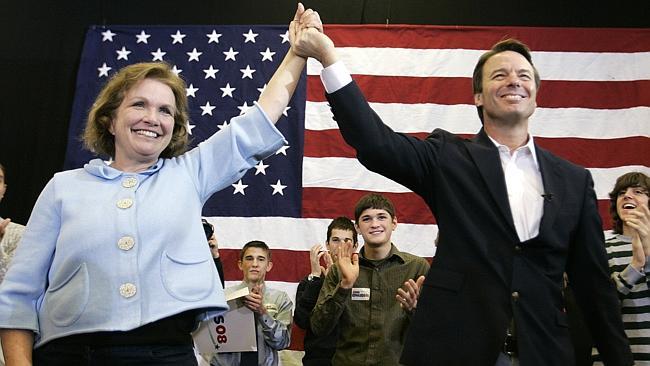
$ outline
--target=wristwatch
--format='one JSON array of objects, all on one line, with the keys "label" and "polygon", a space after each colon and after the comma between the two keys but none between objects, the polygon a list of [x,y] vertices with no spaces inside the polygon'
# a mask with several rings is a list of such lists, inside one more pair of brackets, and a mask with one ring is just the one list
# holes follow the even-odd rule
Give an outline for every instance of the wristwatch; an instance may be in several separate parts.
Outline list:
[{"label": "wristwatch", "polygon": [[313,281],[316,278],[320,278],[320,276],[314,276],[314,275],[310,273],[307,278],[309,282]]}]

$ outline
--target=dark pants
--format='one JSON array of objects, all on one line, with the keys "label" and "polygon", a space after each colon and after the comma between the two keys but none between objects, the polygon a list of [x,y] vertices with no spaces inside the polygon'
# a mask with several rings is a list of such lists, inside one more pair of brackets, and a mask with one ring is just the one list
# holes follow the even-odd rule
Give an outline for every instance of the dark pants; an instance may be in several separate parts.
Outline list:
[{"label": "dark pants", "polygon": [[34,350],[33,355],[33,366],[112,366],[116,365],[123,366],[156,366],[160,365],[189,366],[197,366],[197,360],[191,345],[148,345],[126,346],[94,346],[67,344],[52,344],[47,344]]}]

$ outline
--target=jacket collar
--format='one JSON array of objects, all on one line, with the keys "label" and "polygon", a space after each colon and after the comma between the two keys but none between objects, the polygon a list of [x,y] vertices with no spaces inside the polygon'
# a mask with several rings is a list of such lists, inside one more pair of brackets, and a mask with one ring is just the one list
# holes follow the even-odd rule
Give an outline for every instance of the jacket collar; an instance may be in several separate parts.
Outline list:
[{"label": "jacket collar", "polygon": [[560,208],[560,203],[564,201],[565,189],[558,165],[560,161],[549,152],[541,148],[537,147],[537,156],[544,189],[544,204],[543,213],[540,225],[539,236],[551,230]]},{"label": "jacket collar", "polygon": [[[472,140],[475,144],[468,144],[468,149],[494,200],[495,204],[511,228],[514,235],[517,235],[509,204],[505,179],[500,160],[499,152],[493,141],[482,128]],[[558,160],[549,152],[533,143],[531,135],[530,143],[541,174],[544,190],[544,208],[539,233],[541,235],[551,229],[564,196],[565,191],[558,167]]]},{"label": "jacket collar", "polygon": [[499,211],[512,230],[516,237],[516,231],[509,204],[505,179],[498,150],[483,128],[477,134],[472,140],[473,144],[468,144],[468,150],[472,157],[478,170],[480,173],[493,199],[494,204],[498,207]]},{"label": "jacket collar", "polygon": [[[128,175],[133,175],[137,173],[126,173],[122,171],[116,169],[112,167],[105,161],[101,159],[94,159],[84,165],[84,170],[90,174],[94,176],[110,180],[117,178],[125,174]],[[164,159],[159,158],[156,164],[153,165],[146,170],[136,174],[141,174],[150,175],[154,174],[163,167],[164,163]]]}]

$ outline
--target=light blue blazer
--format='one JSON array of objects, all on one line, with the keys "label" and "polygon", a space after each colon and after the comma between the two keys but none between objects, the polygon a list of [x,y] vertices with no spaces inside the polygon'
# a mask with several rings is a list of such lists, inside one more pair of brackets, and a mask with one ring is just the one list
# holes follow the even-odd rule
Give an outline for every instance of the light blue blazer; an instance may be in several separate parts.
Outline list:
[{"label": "light blue blazer", "polygon": [[81,168],[55,174],[46,186],[37,201],[11,266],[0,288],[0,328],[27,329],[36,332],[36,347],[54,339],[74,334],[102,331],[125,331],[191,309],[201,309],[203,320],[228,309],[201,225],[201,207],[213,193],[230,185],[260,160],[277,151],[286,142],[258,105],[186,154],[170,159],[161,159],[147,171],[136,173],[125,173],[110,167],[98,158]]}]

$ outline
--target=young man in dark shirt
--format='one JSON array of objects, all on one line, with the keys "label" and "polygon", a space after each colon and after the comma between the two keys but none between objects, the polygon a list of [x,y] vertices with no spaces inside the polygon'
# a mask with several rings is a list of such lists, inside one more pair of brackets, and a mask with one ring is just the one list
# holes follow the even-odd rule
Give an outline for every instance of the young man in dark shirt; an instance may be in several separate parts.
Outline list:
[{"label": "young man in dark shirt", "polygon": [[419,291],[430,266],[425,259],[399,250],[392,242],[391,235],[398,225],[394,205],[384,196],[377,194],[368,194],[360,199],[355,208],[355,226],[364,239],[364,245],[357,254],[351,243],[342,243],[338,249],[336,265],[328,272],[310,319],[313,332],[318,335],[330,334],[335,325],[340,329],[335,350],[331,365],[398,365],[406,330],[411,322],[411,316],[417,304]]},{"label": "young man in dark shirt", "polygon": [[328,334],[317,336],[312,332],[310,324],[310,315],[317,301],[324,279],[332,264],[339,247],[343,243],[352,243],[355,250],[358,243],[358,236],[352,221],[346,217],[338,217],[328,225],[327,232],[326,251],[322,251],[322,244],[315,244],[310,251],[310,257],[311,271],[309,275],[302,279],[298,286],[296,294],[296,307],[294,315],[295,323],[306,331],[304,339],[304,346],[305,354],[302,360],[304,366],[318,366],[331,365],[331,359],[336,349],[336,344],[338,336],[338,327],[336,327]]}]

